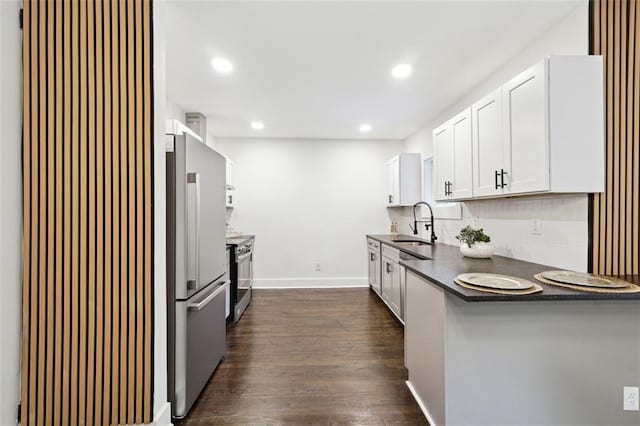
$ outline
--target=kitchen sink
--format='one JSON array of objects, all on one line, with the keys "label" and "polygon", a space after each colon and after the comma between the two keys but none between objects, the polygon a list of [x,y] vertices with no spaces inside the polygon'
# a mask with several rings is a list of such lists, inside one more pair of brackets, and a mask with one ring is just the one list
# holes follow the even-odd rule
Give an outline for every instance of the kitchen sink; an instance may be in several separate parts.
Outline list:
[{"label": "kitchen sink", "polygon": [[411,245],[412,246],[420,246],[431,245],[430,243],[425,241],[407,240],[394,240],[395,243]]}]

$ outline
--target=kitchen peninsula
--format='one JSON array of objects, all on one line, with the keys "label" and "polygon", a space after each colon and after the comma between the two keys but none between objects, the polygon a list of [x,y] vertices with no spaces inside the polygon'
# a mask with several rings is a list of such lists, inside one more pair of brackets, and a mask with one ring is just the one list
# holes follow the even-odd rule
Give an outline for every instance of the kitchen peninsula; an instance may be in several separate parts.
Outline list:
[{"label": "kitchen peninsula", "polygon": [[[525,296],[508,296],[479,292],[458,286],[452,281],[458,274],[470,272],[488,272],[512,275],[531,280],[536,273],[557,268],[496,256],[489,260],[463,258],[457,247],[443,244],[415,246],[398,241],[412,238],[406,236],[368,235],[367,237],[428,260],[399,261],[406,271],[404,279],[405,364],[408,370],[408,385],[431,423],[439,425],[452,424],[640,424],[638,411],[624,411],[621,402],[623,386],[640,382],[640,293],[606,294],[582,292],[541,284],[544,292]],[[638,276],[625,279],[638,283]]]}]

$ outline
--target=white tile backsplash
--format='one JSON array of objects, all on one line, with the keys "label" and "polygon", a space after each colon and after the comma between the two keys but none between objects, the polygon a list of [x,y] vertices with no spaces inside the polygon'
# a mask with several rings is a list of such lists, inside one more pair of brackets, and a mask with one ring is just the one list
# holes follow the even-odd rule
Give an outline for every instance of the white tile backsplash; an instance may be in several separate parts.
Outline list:
[{"label": "white tile backsplash", "polygon": [[[482,227],[492,239],[496,254],[518,259],[544,264],[558,268],[587,271],[588,227],[588,196],[584,194],[571,194],[470,201],[463,203],[463,220],[436,220],[436,232],[439,242],[455,245],[459,245],[455,237],[461,228],[467,225]],[[388,209],[390,220],[398,222],[400,233],[410,233],[409,225],[413,219],[411,207],[401,209]],[[541,235],[532,234],[534,219],[541,219]],[[425,238],[429,235],[421,225],[419,234]]]}]

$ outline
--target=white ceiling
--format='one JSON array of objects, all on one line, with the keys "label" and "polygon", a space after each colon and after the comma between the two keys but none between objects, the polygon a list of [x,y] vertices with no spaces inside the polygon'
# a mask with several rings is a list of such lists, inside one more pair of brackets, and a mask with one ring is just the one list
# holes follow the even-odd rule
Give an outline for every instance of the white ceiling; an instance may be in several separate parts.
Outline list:
[{"label": "white ceiling", "polygon": [[[555,22],[571,11],[578,3],[573,1],[540,1],[318,2],[203,2],[167,1],[169,21],[167,28],[167,91],[169,99],[188,111],[199,111],[208,116],[214,135],[221,137],[280,137],[404,139],[458,99]],[[236,67],[233,74],[224,76],[215,73],[209,63],[214,55],[230,58]],[[408,80],[394,80],[390,74],[391,67],[402,62],[413,63],[414,73]],[[266,129],[258,133],[249,127],[252,120],[263,120]],[[367,122],[374,127],[368,135],[358,133],[358,125]]]}]

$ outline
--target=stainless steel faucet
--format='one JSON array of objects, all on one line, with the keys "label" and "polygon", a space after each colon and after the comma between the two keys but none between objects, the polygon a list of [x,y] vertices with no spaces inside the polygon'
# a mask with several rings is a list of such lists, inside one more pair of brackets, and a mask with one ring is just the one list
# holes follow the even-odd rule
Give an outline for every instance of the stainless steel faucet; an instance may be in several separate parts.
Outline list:
[{"label": "stainless steel faucet", "polygon": [[[414,224],[412,230],[414,235],[418,235],[418,223],[425,223],[425,227],[428,232],[430,228],[431,232],[430,240],[432,244],[437,240],[437,236],[435,235],[434,224],[434,217],[433,213],[432,208],[429,203],[424,201],[420,201],[413,205],[413,210]],[[430,214],[430,221],[421,220],[417,220],[416,215],[416,208],[420,205],[424,205],[428,207]]]}]

